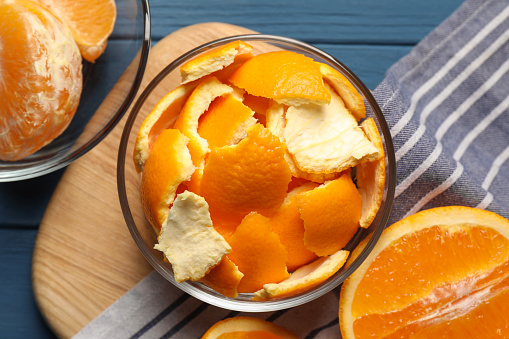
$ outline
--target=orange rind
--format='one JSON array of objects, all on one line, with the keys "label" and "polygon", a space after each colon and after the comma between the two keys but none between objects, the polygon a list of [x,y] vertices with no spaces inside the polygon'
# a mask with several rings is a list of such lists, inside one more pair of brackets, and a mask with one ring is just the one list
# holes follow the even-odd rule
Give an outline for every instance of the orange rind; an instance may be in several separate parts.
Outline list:
[{"label": "orange rind", "polygon": [[325,106],[312,105],[290,106],[285,114],[286,124],[282,133],[288,150],[300,170],[311,173],[336,173],[355,166],[361,162],[378,160],[381,155],[376,147],[369,141],[364,133],[359,127],[357,122],[350,112],[346,109],[342,100],[327,84],[332,96],[330,104]]},{"label": "orange rind", "polygon": [[188,280],[195,281],[201,279],[214,267],[218,265],[227,254],[231,252],[231,247],[217,231],[213,228],[206,201],[201,197],[189,191],[185,191],[177,196],[169,212],[167,220],[162,226],[157,243],[154,248],[164,253],[167,260],[171,263],[174,274],[175,281],[179,283]]},{"label": "orange rind", "polygon": [[291,179],[291,174],[284,157],[284,148],[279,139],[274,136],[264,127],[259,123],[247,129],[247,137],[241,141],[237,145],[220,147],[212,150],[205,165],[201,182],[200,193],[208,202],[213,216],[228,216],[241,218],[254,210],[266,215],[276,210],[283,201],[286,195],[287,186]]},{"label": "orange rind", "polygon": [[93,62],[103,53],[106,47],[108,38],[113,31],[117,14],[116,5],[114,0],[90,0],[85,2],[69,0],[65,1],[59,0],[35,0],[46,7],[68,27],[74,38],[84,59],[88,61]]},{"label": "orange rind", "polygon": [[141,177],[140,193],[141,201],[144,212],[152,226],[158,231],[166,220],[168,215],[170,206],[174,200],[177,189],[181,183],[190,180],[192,174],[195,170],[187,145],[189,139],[177,130],[171,129],[167,129],[162,131],[155,141],[144,167]]},{"label": "orange rind", "polygon": [[[223,70],[223,74],[213,74],[220,79],[226,78],[236,69],[231,66],[238,66],[248,59],[252,57],[252,47],[246,43],[241,41],[234,41],[224,45],[210,50],[198,56],[182,65],[180,69],[183,84],[193,81],[213,73]],[[229,72],[224,72],[229,65]]]},{"label": "orange rind", "polygon": [[235,232],[229,240],[232,250],[228,257],[239,269],[244,275],[240,282],[238,289],[238,293],[252,293],[262,288],[264,284],[269,282],[276,283],[285,279],[289,276],[286,265],[288,254],[285,248],[281,243],[278,236],[271,229],[270,219],[255,212],[252,212],[245,217],[237,228]]},{"label": "orange rind", "polygon": [[210,149],[230,145],[235,145],[247,136],[247,128],[257,123],[257,120],[253,117],[254,113],[250,108],[246,106],[232,95],[228,94],[213,101],[206,112],[202,115],[199,121],[198,134],[206,140]]},{"label": "orange rind", "polygon": [[[422,211],[403,219],[384,230],[375,246],[366,259],[343,284],[340,298],[339,321],[343,338],[402,337],[436,338],[505,337],[509,335],[506,316],[509,303],[508,283],[509,279],[509,220],[494,213],[478,209],[458,206],[448,206]],[[366,244],[367,238],[353,252],[347,264],[356,259]]]},{"label": "orange rind", "polygon": [[360,226],[364,228],[368,228],[374,219],[380,207],[383,197],[385,182],[385,158],[383,144],[382,140],[375,122],[372,118],[368,118],[361,123],[361,127],[365,133],[367,137],[379,151],[381,155],[379,159],[372,162],[366,162],[359,164],[356,168],[356,182],[363,201],[362,212],[360,220]]},{"label": "orange rind", "polygon": [[363,120],[366,116],[366,112],[363,99],[357,90],[349,80],[338,71],[332,67],[326,64],[320,63],[320,71],[325,81],[329,83],[340,96],[345,104],[357,121]]},{"label": "orange rind", "polygon": [[284,328],[275,324],[258,318],[248,317],[235,317],[222,320],[213,325],[200,339],[284,339],[299,339],[296,335]]},{"label": "orange rind", "polygon": [[242,64],[227,80],[238,87],[245,89],[249,94],[272,99],[281,104],[290,105],[297,105],[313,103],[319,105],[324,105],[330,102],[330,95],[323,85],[323,80],[319,64],[312,60],[312,59],[301,54],[289,51],[278,51],[256,55]]},{"label": "orange rind", "polygon": [[197,82],[185,85],[182,85],[167,94],[157,103],[149,114],[144,120],[138,132],[134,147],[133,158],[137,172],[141,172],[149,153],[153,143],[162,130],[172,127],[176,119],[193,90],[197,86]]},{"label": "orange rind", "polygon": [[237,266],[226,256],[225,256],[219,264],[213,268],[201,279],[199,281],[219,293],[227,297],[232,298],[236,298],[238,295],[238,286],[241,280],[244,275],[240,272]]},{"label": "orange rind", "polygon": [[328,182],[310,191],[297,194],[297,198],[299,209],[305,227],[304,240],[306,248],[320,256],[328,256],[344,248],[358,229],[362,206],[362,199],[355,185],[349,175],[344,174],[337,179]]},{"label": "orange rind", "polygon": [[302,266],[291,274],[289,278],[277,284],[265,284],[262,289],[254,293],[253,301],[264,301],[285,298],[303,293],[317,286],[325,281],[337,272],[345,263],[350,252],[341,250],[329,256],[320,258],[309,264]]}]

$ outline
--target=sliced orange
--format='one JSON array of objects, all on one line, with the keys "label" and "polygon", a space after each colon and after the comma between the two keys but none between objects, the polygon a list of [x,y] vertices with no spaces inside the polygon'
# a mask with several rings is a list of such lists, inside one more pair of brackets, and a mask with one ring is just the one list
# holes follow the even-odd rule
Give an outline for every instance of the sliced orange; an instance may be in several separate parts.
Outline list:
[{"label": "sliced orange", "polygon": [[183,135],[180,131],[173,129],[167,129],[162,131],[155,141],[144,167],[141,178],[140,193],[141,201],[144,212],[152,226],[158,231],[166,220],[178,187],[181,183],[190,179],[193,172],[195,171],[187,145],[189,139]]},{"label": "sliced orange", "polygon": [[[381,337],[386,338],[509,338],[507,316],[509,309],[509,221],[494,213],[477,209],[457,206],[451,206],[426,210],[405,218],[386,229],[365,261],[344,283],[341,291],[339,317],[341,331],[344,339]],[[365,245],[365,241],[354,251],[350,260],[354,260]]]},{"label": "sliced orange", "polygon": [[305,230],[304,239],[305,246],[319,256],[328,256],[342,249],[350,240],[358,229],[362,206],[362,199],[355,185],[349,175],[344,174],[337,179],[328,182],[310,191],[301,193],[297,195],[297,199],[300,213],[303,221]]},{"label": "sliced orange", "polygon": [[241,218],[253,210],[262,213],[270,213],[275,211],[283,201],[286,195],[286,191],[292,175],[284,158],[284,148],[278,138],[274,136],[259,123],[247,129],[247,137],[235,145],[212,149],[204,168],[200,190],[201,194],[209,204],[212,216],[219,215]]},{"label": "sliced orange", "polygon": [[200,338],[203,339],[298,339],[298,337],[286,329],[273,323],[258,318],[248,317],[235,317],[225,319],[216,323]]},{"label": "sliced orange", "polygon": [[316,254],[307,249],[304,244],[304,225],[300,215],[296,197],[298,193],[308,191],[318,186],[318,184],[311,183],[307,183],[290,191],[284,202],[279,208],[275,214],[270,217],[270,222],[272,226],[272,230],[279,236],[281,242],[285,247],[288,252],[288,256],[287,267],[290,272],[305,264],[306,264],[317,258]]},{"label": "sliced orange", "polygon": [[232,95],[226,95],[215,100],[210,104],[208,109],[199,120],[198,134],[207,141],[210,149],[223,146],[236,144],[247,136],[246,129],[258,122],[253,117],[254,113],[250,108],[246,106]]},{"label": "sliced orange", "polygon": [[289,276],[286,265],[288,254],[285,248],[281,243],[278,236],[271,229],[270,219],[255,212],[252,212],[245,217],[237,228],[235,232],[229,240],[232,250],[228,257],[239,269],[244,275],[240,282],[238,289],[239,293],[252,293],[262,288],[264,284],[269,282],[276,283],[280,282]]},{"label": "sliced orange", "polygon": [[257,55],[243,63],[228,79],[232,83],[236,86],[244,89],[251,95],[273,99],[279,103],[289,105],[296,105],[312,103],[322,105],[326,104],[330,102],[330,95],[323,85],[323,79],[320,70],[320,65],[312,59],[301,54],[289,51],[276,51]]},{"label": "sliced orange", "polygon": [[167,220],[162,225],[161,231],[158,237],[158,243],[153,247],[163,252],[167,260],[171,263],[174,274],[175,281],[179,283],[188,280],[196,281],[202,278],[214,267],[218,265],[231,250],[230,246],[224,239],[213,227],[206,201],[201,197],[189,191],[185,191],[177,196],[170,209]]},{"label": "sliced orange", "polygon": [[[223,70],[223,74],[213,74],[217,77],[222,80],[230,75],[236,68],[231,66],[238,66],[245,61],[252,57],[252,46],[242,41],[234,41],[224,45],[210,50],[185,63],[181,68],[182,83],[187,83],[216,72]],[[228,67],[229,72],[224,72],[226,67]]]},{"label": "sliced orange", "polygon": [[288,150],[300,170],[311,173],[337,173],[365,161],[373,161],[380,158],[380,154],[377,148],[369,141],[353,116],[346,108],[342,99],[327,85],[332,97],[330,104],[324,106],[312,105],[302,105],[297,107],[289,106],[285,116],[286,123],[282,133]]},{"label": "sliced orange", "polygon": [[0,1],[0,160],[9,161],[16,161],[31,155],[56,138],[67,128],[77,109],[82,91],[82,61],[79,50],[70,32],[58,19],[42,6],[30,0]]},{"label": "sliced orange", "polygon": [[338,71],[334,68],[326,64],[320,63],[320,70],[323,76],[324,80],[330,84],[340,96],[358,122],[366,116],[366,112],[364,102],[362,97],[357,90],[349,80]]},{"label": "sliced orange", "polygon": [[241,280],[244,275],[240,272],[237,266],[226,256],[225,256],[222,261],[201,279],[199,281],[204,284],[211,288],[217,292],[227,297],[234,298],[238,297],[238,286]]},{"label": "sliced orange", "polygon": [[69,28],[79,48],[84,59],[88,61],[93,62],[103,53],[106,47],[108,38],[113,31],[116,19],[116,5],[114,0],[90,0],[85,2],[72,0],[35,0],[45,6]]},{"label": "sliced orange", "polygon": [[197,82],[179,86],[176,89],[168,93],[157,103],[149,114],[144,120],[138,132],[135,144],[133,157],[137,172],[141,172],[150,150],[153,143],[162,130],[172,127],[178,115],[192,92],[197,85]]},{"label": "sliced orange", "polygon": [[261,290],[255,292],[253,300],[259,301],[263,301],[284,298],[296,295],[308,291],[322,283],[337,272],[345,263],[350,252],[341,250],[329,256],[318,259],[311,263],[301,267],[291,274],[289,278],[277,284],[265,284]]},{"label": "sliced orange", "polygon": [[372,118],[368,118],[361,123],[361,127],[368,138],[378,150],[381,155],[379,159],[372,162],[365,162],[356,166],[356,182],[363,201],[362,212],[360,222],[360,226],[364,228],[368,228],[374,219],[380,207],[383,197],[385,181],[385,155],[382,140],[375,122]]}]

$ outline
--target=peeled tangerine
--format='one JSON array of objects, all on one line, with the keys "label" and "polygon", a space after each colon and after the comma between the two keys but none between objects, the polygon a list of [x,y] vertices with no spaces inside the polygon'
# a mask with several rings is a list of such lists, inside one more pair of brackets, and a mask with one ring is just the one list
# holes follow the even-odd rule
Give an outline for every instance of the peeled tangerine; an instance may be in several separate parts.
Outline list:
[{"label": "peeled tangerine", "polygon": [[41,6],[31,1],[14,0],[0,2],[0,160],[13,161],[29,156],[56,138],[66,129],[77,109],[82,89],[82,61],[78,47],[69,31],[62,22]]}]

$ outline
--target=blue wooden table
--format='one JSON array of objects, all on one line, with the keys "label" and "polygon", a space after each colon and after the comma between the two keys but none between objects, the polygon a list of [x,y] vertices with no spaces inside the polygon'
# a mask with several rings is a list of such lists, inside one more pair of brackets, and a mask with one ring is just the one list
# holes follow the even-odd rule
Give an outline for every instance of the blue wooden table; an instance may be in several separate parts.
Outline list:
[{"label": "blue wooden table", "polygon": [[[424,2],[420,0],[317,0],[313,1],[263,0],[213,0],[206,2],[187,0],[151,0],[150,5],[152,17],[152,43],[154,44],[168,34],[184,26],[202,22],[225,22],[245,27],[262,33],[286,36],[310,43],[328,52],[352,69],[368,87],[374,89],[383,78],[386,70],[395,62],[410,51],[412,47],[456,9],[461,4],[461,0],[430,0]],[[55,337],[44,321],[35,304],[31,283],[31,264],[33,248],[39,225],[52,193],[64,170],[34,179],[18,182],[0,184],[0,338],[51,338]]]}]

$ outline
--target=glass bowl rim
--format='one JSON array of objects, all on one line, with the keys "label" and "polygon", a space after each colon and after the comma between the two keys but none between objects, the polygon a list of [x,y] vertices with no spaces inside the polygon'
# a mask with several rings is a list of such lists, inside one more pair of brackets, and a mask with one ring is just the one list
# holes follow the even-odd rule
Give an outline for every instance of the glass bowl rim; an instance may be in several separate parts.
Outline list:
[{"label": "glass bowl rim", "polygon": [[11,172],[7,175],[0,175],[0,182],[12,182],[30,179],[42,176],[51,173],[67,166],[90,151],[110,133],[127,112],[135,98],[141,84],[146,68],[151,42],[151,20],[149,0],[136,0],[141,6],[143,21],[143,33],[140,54],[140,61],[132,84],[124,100],[113,116],[104,127],[97,132],[91,139],[72,152],[62,157],[55,157],[43,163],[38,164],[34,166],[27,165]]},{"label": "glass bowl rim", "polygon": [[[183,54],[170,63],[155,76],[141,93],[137,99],[128,117],[121,136],[120,145],[117,160],[117,188],[122,212],[128,229],[146,260],[167,280],[181,290],[198,299],[212,305],[234,311],[249,312],[262,312],[275,311],[297,306],[319,298],[337,287],[360,266],[371,252],[388,222],[394,198],[396,178],[396,163],[394,149],[388,125],[379,106],[371,92],[357,76],[341,62],[324,51],[304,42],[286,37],[267,34],[242,34],[217,39],[203,44]],[[347,76],[362,93],[371,107],[383,134],[386,150],[386,156],[389,164],[386,179],[387,190],[383,207],[381,211],[380,224],[369,236],[362,251],[345,270],[342,274],[321,284],[319,289],[314,289],[289,298],[270,301],[258,302],[219,297],[201,291],[187,283],[176,283],[169,273],[153,255],[143,241],[130,210],[125,185],[125,162],[129,137],[135,121],[145,101],[161,81],[184,61],[215,47],[237,40],[281,43],[294,46],[317,55],[338,68]]]}]

